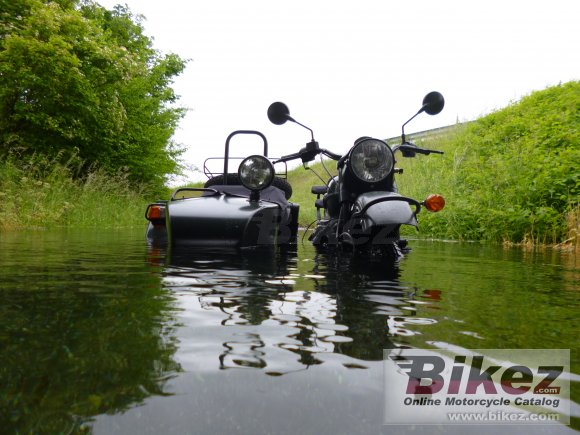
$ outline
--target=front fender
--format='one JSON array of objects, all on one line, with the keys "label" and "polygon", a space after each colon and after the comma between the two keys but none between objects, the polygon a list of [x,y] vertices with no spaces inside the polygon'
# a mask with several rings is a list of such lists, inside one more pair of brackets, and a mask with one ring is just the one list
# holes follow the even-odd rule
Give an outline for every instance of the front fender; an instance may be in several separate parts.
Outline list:
[{"label": "front fender", "polygon": [[[354,216],[359,217],[368,225],[375,226],[386,226],[405,225],[418,226],[416,215],[420,210],[420,204],[416,201],[394,192],[378,191],[380,192],[370,192],[359,195],[355,202],[355,212]],[[416,207],[416,211],[412,211],[411,204]]]}]

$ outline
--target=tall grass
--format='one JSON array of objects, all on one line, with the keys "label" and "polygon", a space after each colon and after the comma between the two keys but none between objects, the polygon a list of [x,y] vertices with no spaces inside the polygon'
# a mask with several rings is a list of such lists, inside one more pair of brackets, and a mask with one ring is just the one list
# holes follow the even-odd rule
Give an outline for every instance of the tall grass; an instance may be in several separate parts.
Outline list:
[{"label": "tall grass", "polygon": [[580,252],[580,204],[576,208],[569,211],[566,217],[567,228],[568,230],[567,239],[560,243],[559,247],[577,252]]},{"label": "tall grass", "polygon": [[[288,172],[288,180],[293,189],[293,195],[289,201],[300,204],[299,226],[306,227],[316,220],[316,209],[314,205],[317,196],[311,193],[311,187],[315,185],[324,185],[330,177],[324,169],[321,163],[308,164],[311,170],[306,170],[301,166],[289,171]],[[325,161],[325,166],[332,175],[336,175],[336,161]],[[324,181],[324,183],[314,174],[317,173]]]},{"label": "tall grass", "polygon": [[[400,194],[421,200],[434,193],[443,195],[446,201],[446,206],[443,211],[436,213],[429,213],[424,208],[419,218],[419,226],[422,236],[431,238],[450,239],[465,239],[480,240],[484,231],[475,225],[467,233],[464,228],[465,221],[464,208],[457,206],[463,200],[455,187],[455,179],[459,170],[465,159],[465,150],[461,145],[461,137],[464,133],[466,125],[457,125],[454,129],[448,132],[444,138],[428,139],[416,144],[423,147],[443,151],[443,155],[434,154],[427,156],[417,154],[416,158],[404,158],[397,154],[397,167],[403,169],[403,174],[397,175],[396,181]],[[410,229],[403,228],[404,234],[410,234]],[[472,205],[474,209],[481,206],[476,202]],[[467,203],[474,199],[466,199]]]},{"label": "tall grass", "polygon": [[571,237],[570,232],[576,230],[573,217],[580,201],[580,89],[580,82],[572,82],[535,92],[518,102],[466,125],[458,126],[448,137],[427,139],[421,146],[445,150],[445,156],[420,157],[400,163],[407,170],[399,180],[399,186],[404,193],[420,198],[433,189],[446,196],[448,207],[439,214],[426,214],[421,221],[423,232],[431,236],[459,239],[484,240],[507,243],[558,244]]},{"label": "tall grass", "polygon": [[88,227],[111,228],[136,226],[144,224],[143,214],[147,202],[143,188],[136,187],[128,181],[127,174],[110,175],[99,169],[88,170],[82,177],[78,176],[83,163],[74,157],[63,163],[58,158],[52,159],[36,155],[22,160],[13,154],[6,159],[0,162],[0,229],[67,227]]}]

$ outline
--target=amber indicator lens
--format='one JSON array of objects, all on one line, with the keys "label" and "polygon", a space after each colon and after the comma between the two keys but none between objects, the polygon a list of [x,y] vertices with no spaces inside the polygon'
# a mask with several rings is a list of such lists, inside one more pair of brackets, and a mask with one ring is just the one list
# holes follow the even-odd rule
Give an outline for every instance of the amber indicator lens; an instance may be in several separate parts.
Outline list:
[{"label": "amber indicator lens", "polygon": [[425,199],[424,203],[423,203],[426,209],[432,212],[437,212],[442,210],[445,206],[445,200],[441,195],[437,194],[431,194]]}]

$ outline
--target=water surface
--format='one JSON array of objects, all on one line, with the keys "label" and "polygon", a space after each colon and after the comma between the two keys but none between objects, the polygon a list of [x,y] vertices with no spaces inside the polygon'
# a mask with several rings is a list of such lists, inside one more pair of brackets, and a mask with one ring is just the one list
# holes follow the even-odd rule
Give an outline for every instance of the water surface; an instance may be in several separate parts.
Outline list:
[{"label": "water surface", "polygon": [[[580,268],[574,256],[553,252],[534,253],[473,244],[413,241],[413,252],[397,265],[344,255],[319,254],[308,244],[293,252],[172,252],[146,246],[142,232],[47,231],[0,234],[0,426],[7,433],[243,433],[365,434],[370,433],[499,433],[508,427],[383,427],[383,349],[405,346],[421,348],[563,348],[572,350],[573,419],[578,417],[580,359],[577,351]],[[510,433],[574,433],[568,426],[509,428]]]}]

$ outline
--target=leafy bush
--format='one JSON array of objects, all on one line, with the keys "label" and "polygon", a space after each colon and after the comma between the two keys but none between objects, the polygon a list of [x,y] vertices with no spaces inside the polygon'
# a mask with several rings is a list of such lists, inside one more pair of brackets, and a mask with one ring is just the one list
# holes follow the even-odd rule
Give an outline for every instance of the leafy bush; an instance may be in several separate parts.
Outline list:
[{"label": "leafy bush", "polygon": [[39,154],[50,157],[78,155],[87,166],[97,165],[112,174],[124,167],[131,181],[150,183],[158,187],[163,185],[166,175],[174,173],[178,168],[179,149],[170,139],[185,110],[174,106],[177,98],[170,86],[173,78],[184,70],[185,62],[173,53],[163,56],[153,49],[151,40],[143,34],[140,17],[133,16],[127,8],[118,6],[112,12],[89,0],[61,0],[52,2],[40,0],[11,0],[10,4],[0,10],[0,160],[13,151],[28,155]]}]

